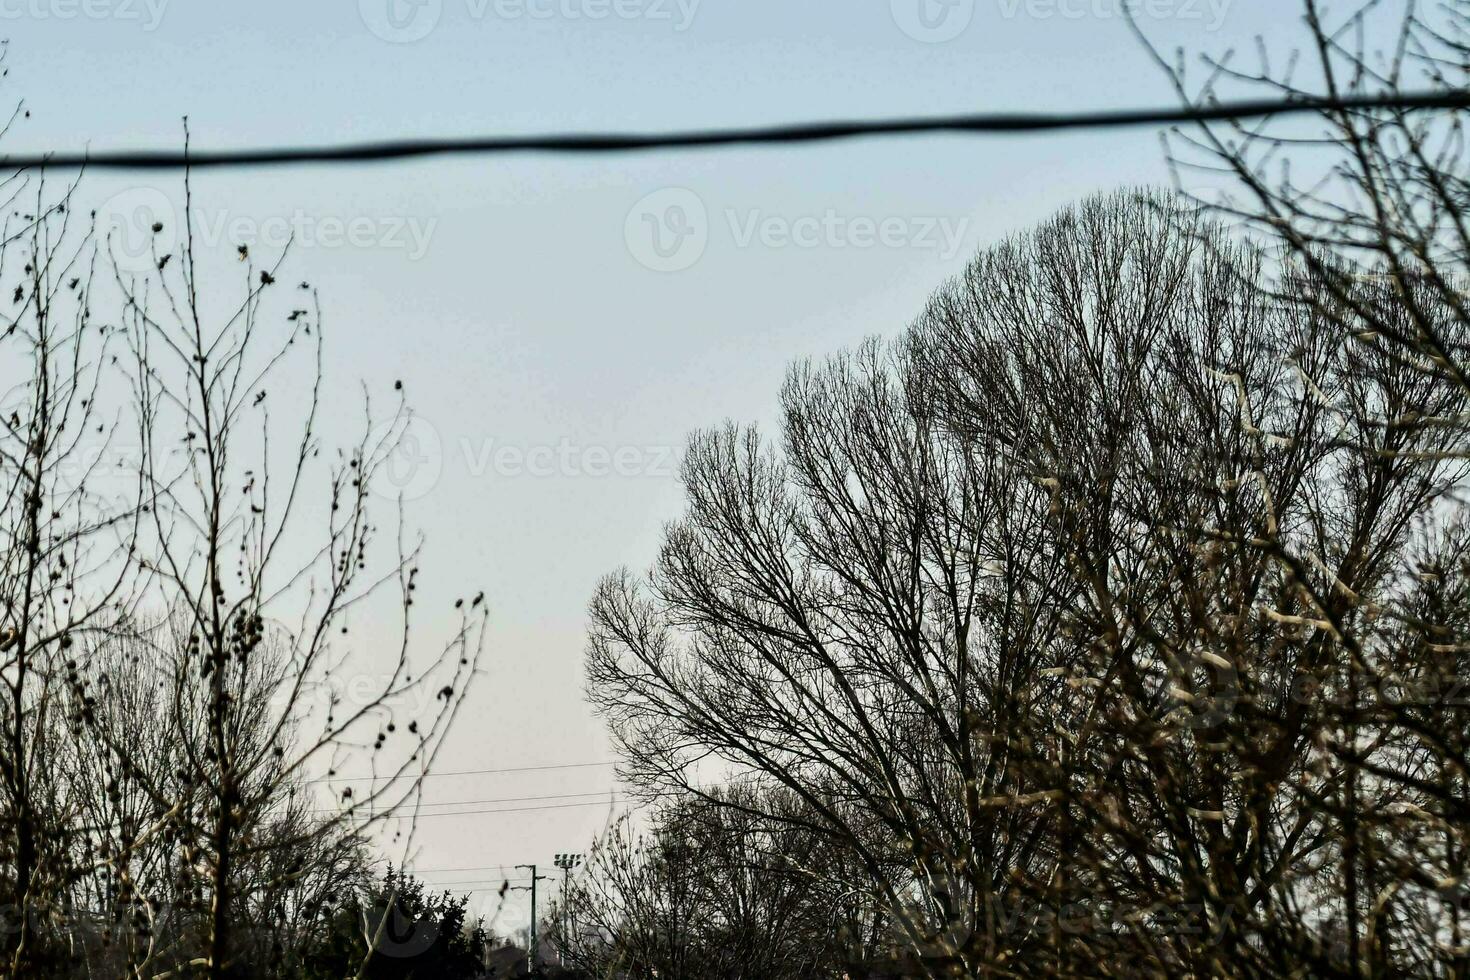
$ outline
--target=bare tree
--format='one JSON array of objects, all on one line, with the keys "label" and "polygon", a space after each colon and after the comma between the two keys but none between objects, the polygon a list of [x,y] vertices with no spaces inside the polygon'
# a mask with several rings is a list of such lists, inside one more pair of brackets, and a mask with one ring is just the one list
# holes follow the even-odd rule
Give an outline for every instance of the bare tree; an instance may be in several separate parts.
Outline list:
[{"label": "bare tree", "polygon": [[0,231],[0,269],[10,306],[0,318],[0,364],[4,365],[0,411],[0,669],[4,695],[0,709],[0,841],[7,920],[4,936],[5,969],[12,975],[57,969],[60,955],[50,923],[83,855],[71,850],[67,822],[72,802],[51,766],[62,729],[65,667],[79,641],[105,632],[128,615],[134,596],[126,556],[133,546],[140,495],[137,483],[120,487],[94,479],[102,458],[92,450],[109,444],[117,433],[115,346],[107,327],[92,316],[90,289],[92,252],[72,229],[74,187],[56,193],[42,175],[15,175],[0,184],[6,218]]},{"label": "bare tree", "polygon": [[[212,320],[188,226],[180,255],[153,254],[154,276],[128,276],[113,262],[115,284],[98,295],[89,262],[111,244],[68,234],[70,196],[44,207],[19,211],[0,258],[26,258],[3,342],[23,348],[26,374],[10,384],[0,445],[6,493],[0,512],[4,677],[4,851],[19,920],[6,936],[10,975],[32,975],[43,966],[36,948],[40,915],[52,917],[51,939],[74,944],[85,917],[117,921],[122,908],[139,928],[120,958],[132,976],[157,966],[218,977],[257,968],[260,936],[309,896],[313,876],[335,874],[364,832],[394,818],[411,837],[411,803],[476,670],[486,614],[480,595],[455,601],[448,640],[428,650],[413,626],[418,549],[370,518],[370,485],[411,416],[399,390],[391,416],[329,462],[317,436],[322,390],[321,326],[313,294],[303,286],[299,307],[285,311],[266,301],[280,264],[261,271],[247,263],[244,299]],[[137,435],[134,451],[114,454],[125,479],[97,479],[127,430]],[[121,300],[113,324],[94,325],[92,305]],[[289,423],[274,423],[266,398],[274,382]],[[360,639],[349,631],[351,618],[373,614],[376,628]],[[98,401],[121,393],[124,404],[105,417]],[[167,948],[153,941],[167,920]]]},{"label": "bare tree", "polygon": [[683,467],[690,512],[671,529],[647,584],[624,572],[603,582],[593,602],[588,695],[607,718],[626,760],[624,776],[652,789],[700,794],[703,782],[732,773],[756,773],[792,794],[832,845],[852,856],[875,903],[925,970],[938,977],[1014,955],[998,910],[1024,900],[1020,887],[1048,867],[1057,838],[1046,832],[1057,782],[1037,776],[1058,763],[1059,746],[1027,739],[1020,722],[1036,714],[1063,719],[1072,696],[1064,680],[1046,673],[1075,662],[1079,647],[1063,635],[1067,609],[1054,598],[1074,588],[1042,495],[1023,469],[943,424],[911,354],[871,344],[824,367],[798,366],[784,389],[781,450],[767,449],[756,434],[729,428],[695,436]]},{"label": "bare tree", "polygon": [[[210,804],[209,786],[193,776],[187,747],[209,735],[203,695],[207,683],[180,644],[160,649],[141,637],[121,637],[84,651],[72,677],[67,709],[77,732],[91,736],[57,748],[52,765],[76,802],[66,844],[72,849],[95,857],[82,865],[66,902],[70,943],[93,975],[135,976],[147,971],[187,974],[207,935],[210,893],[190,819],[169,819],[158,798],[171,800],[180,814],[201,814]],[[230,887],[230,919],[243,959],[256,975],[282,975],[317,941],[339,896],[367,886],[375,862],[368,843],[350,823],[321,812],[319,796],[303,781],[280,772],[287,760],[262,743],[273,731],[274,717],[268,697],[280,684],[278,664],[266,648],[242,677],[243,687],[234,692],[227,740],[240,755],[258,760],[242,780],[259,789],[255,805],[240,814],[237,858]]]},{"label": "bare tree", "polygon": [[[717,803],[687,797],[661,804],[646,832],[637,832],[631,817],[623,817],[594,845],[589,860],[548,911],[548,934],[564,965],[589,976],[640,975],[677,976],[693,980],[731,980],[738,977],[803,978],[858,976],[879,960],[879,924],[866,888],[852,888],[851,870],[822,834],[800,824],[789,796],[744,784],[714,793]],[[772,809],[785,813],[785,822],[771,822],[760,814]]]},{"label": "bare tree", "polygon": [[[1173,134],[1168,146],[1178,185],[1200,206],[1264,245],[1280,261],[1264,285],[1282,302],[1306,306],[1326,337],[1356,363],[1393,364],[1401,387],[1418,389],[1420,399],[1347,400],[1359,392],[1319,385],[1319,396],[1335,414],[1350,411],[1358,425],[1342,434],[1358,452],[1385,456],[1384,470],[1421,469],[1425,459],[1464,460],[1467,310],[1464,292],[1467,268],[1465,111],[1332,108],[1298,121],[1208,124]],[[1322,802],[1338,813],[1345,833],[1340,924],[1344,974],[1371,977],[1406,969],[1422,975],[1470,975],[1463,890],[1468,706],[1463,694],[1463,494],[1458,486],[1424,518],[1419,540],[1392,572],[1396,584],[1377,593],[1349,593],[1325,576],[1299,574],[1318,557],[1297,542],[1273,541],[1270,551],[1303,582],[1314,619],[1333,628],[1347,652],[1346,676],[1324,689],[1340,706],[1336,732],[1324,748],[1349,775],[1341,793]],[[1470,6],[1463,2],[1351,3],[1333,6],[1302,0],[1302,30],[1289,51],[1260,40],[1255,60],[1204,52],[1197,66],[1152,52],[1183,100],[1196,105],[1239,93],[1300,97],[1396,96],[1416,92],[1461,92],[1466,85]],[[1373,802],[1380,793],[1399,800],[1399,811],[1382,812]],[[1386,743],[1400,746],[1390,761],[1374,753]]]},{"label": "bare tree", "polygon": [[[1206,125],[1174,133],[1168,147],[1177,183],[1202,210],[1251,232],[1283,259],[1276,280],[1287,295],[1303,270],[1317,286],[1316,310],[1346,340],[1406,356],[1421,354],[1437,363],[1421,366],[1447,382],[1465,385],[1463,338],[1445,332],[1442,319],[1466,320],[1463,292],[1470,237],[1463,215],[1467,194],[1465,111],[1334,108],[1311,115],[1306,122],[1274,119]],[[1460,92],[1467,82],[1470,5],[1460,0],[1347,3],[1331,14],[1317,0],[1302,0],[1303,29],[1298,50],[1274,51],[1261,39],[1254,66],[1233,55],[1201,55],[1204,77],[1197,79],[1181,55],[1173,61],[1148,47],[1182,99],[1204,105],[1240,89],[1289,99],[1383,97],[1422,92]],[[1363,280],[1379,281],[1384,289],[1358,289]]]},{"label": "bare tree", "polygon": [[784,393],[785,427],[779,453],[731,430],[695,438],[685,473],[691,512],[671,530],[646,586],[625,575],[607,580],[594,601],[590,691],[628,756],[627,775],[647,786],[696,788],[690,774],[711,758],[789,787],[833,840],[860,856],[878,899],[930,975],[1012,971],[1066,976],[1351,974],[1354,918],[1373,927],[1381,972],[1437,963],[1436,937],[1457,927],[1458,909],[1426,906],[1430,881],[1458,881],[1461,845],[1444,843],[1414,866],[1404,817],[1439,804],[1421,783],[1440,784],[1423,739],[1457,717],[1426,704],[1393,713],[1354,686],[1365,673],[1420,683],[1447,675],[1379,609],[1443,600],[1424,595],[1419,563],[1464,473],[1442,426],[1383,427],[1383,416],[1449,417],[1463,411],[1463,394],[1388,354],[1343,348],[1318,308],[1322,283],[1306,274],[1291,284],[1293,303],[1259,287],[1269,260],[1166,197],[1126,194],[1092,201],[981,255],[936,297],[890,357],[873,345],[820,371],[798,367]]},{"label": "bare tree", "polygon": [[1376,623],[1373,608],[1394,603],[1414,565],[1420,533],[1464,478],[1440,429],[1378,426],[1382,414],[1460,412],[1462,396],[1392,358],[1344,348],[1310,300],[1319,284],[1305,278],[1293,286],[1300,301],[1286,304],[1254,286],[1268,266],[1261,255],[1158,200],[1119,209],[1094,204],[1043,229],[1006,259],[976,263],[963,290],[945,291],[931,332],[957,386],[951,416],[989,431],[1047,487],[1084,597],[1069,628],[1089,641],[1091,664],[1071,680],[1092,694],[1087,719],[1067,737],[1092,741],[1068,766],[1065,816],[1076,844],[1070,853],[1085,898],[1146,917],[1156,908],[1189,915],[1189,929],[1142,931],[1154,969],[1273,974],[1307,965],[1325,975],[1348,967],[1343,945],[1355,902],[1353,866],[1400,827],[1401,811],[1425,802],[1409,784],[1365,780],[1365,769],[1410,773],[1424,761],[1408,731],[1379,722],[1382,706],[1363,703],[1351,689],[1360,672],[1415,678],[1433,666]]}]

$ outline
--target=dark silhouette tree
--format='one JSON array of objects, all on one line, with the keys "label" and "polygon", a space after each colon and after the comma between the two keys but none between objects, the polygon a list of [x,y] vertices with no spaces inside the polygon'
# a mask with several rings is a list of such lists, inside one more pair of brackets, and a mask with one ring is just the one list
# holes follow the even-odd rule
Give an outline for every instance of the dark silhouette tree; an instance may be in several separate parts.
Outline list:
[{"label": "dark silhouette tree", "polygon": [[1274,975],[1349,970],[1343,948],[1369,901],[1400,931],[1383,969],[1430,961],[1459,911],[1425,912],[1422,887],[1459,878],[1461,848],[1440,849],[1426,862],[1389,862],[1421,847],[1397,837],[1416,808],[1436,805],[1425,733],[1458,721],[1457,709],[1424,704],[1392,714],[1354,688],[1361,676],[1443,681],[1446,668],[1378,611],[1424,602],[1420,561],[1465,474],[1443,426],[1383,427],[1384,416],[1456,417],[1465,396],[1393,357],[1343,347],[1319,309],[1322,284],[1307,271],[1278,293],[1260,287],[1270,260],[1165,196],[1123,194],[1091,201],[983,254],[937,295],[901,343],[794,370],[783,394],[784,426],[778,447],[731,428],[694,437],[684,470],[690,512],[671,529],[646,583],[625,573],[606,580],[593,600],[588,689],[626,755],[625,775],[651,790],[698,793],[699,774],[752,775],[790,790],[833,846],[853,854],[916,967],[934,976],[1002,971],[1068,976]]}]

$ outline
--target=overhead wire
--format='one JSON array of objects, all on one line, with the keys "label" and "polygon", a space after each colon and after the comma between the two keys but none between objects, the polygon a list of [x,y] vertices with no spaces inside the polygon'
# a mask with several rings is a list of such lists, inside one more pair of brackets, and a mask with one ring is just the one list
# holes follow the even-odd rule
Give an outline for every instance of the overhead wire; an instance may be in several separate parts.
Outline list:
[{"label": "overhead wire", "polygon": [[747,127],[708,128],[660,132],[569,132],[515,135],[409,138],[341,144],[202,150],[185,148],[6,154],[0,157],[0,167],[22,170],[37,168],[136,169],[210,168],[328,163],[370,163],[441,155],[527,153],[592,154],[755,145],[793,145],[864,137],[945,134],[1000,134],[1224,121],[1328,112],[1387,110],[1404,112],[1470,108],[1470,90],[1240,100],[1158,108],[1136,108],[1049,112],[990,112],[863,119],[832,119]]}]

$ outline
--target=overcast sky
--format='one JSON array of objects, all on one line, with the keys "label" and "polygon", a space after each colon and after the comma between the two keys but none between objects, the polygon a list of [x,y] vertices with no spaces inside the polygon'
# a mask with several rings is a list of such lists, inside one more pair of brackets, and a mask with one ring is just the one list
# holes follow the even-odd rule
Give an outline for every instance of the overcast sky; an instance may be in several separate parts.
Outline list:
[{"label": "overcast sky", "polygon": [[[377,166],[214,172],[195,180],[195,232],[222,256],[246,240],[260,253],[295,235],[289,274],[319,287],[329,330],[329,383],[348,396],[402,379],[421,421],[402,484],[427,539],[422,595],[485,588],[494,612],[486,672],[440,762],[448,770],[580,765],[612,759],[602,729],[581,700],[585,608],[596,579],[622,565],[647,566],[664,523],[680,513],[676,460],[687,431],[728,420],[769,423],[786,364],[901,330],[932,289],[978,249],[1091,192],[1167,179],[1156,132],[1135,130],[1105,134],[860,141],[796,149],[741,149],[569,159],[542,156],[442,159]],[[838,117],[1169,103],[1170,93],[1108,0],[254,0],[0,0],[0,30],[10,38],[8,91],[32,110],[9,137],[9,151],[178,146],[186,113],[198,148],[575,129],[653,129]],[[592,766],[430,780],[430,800],[505,800],[482,808],[514,811],[426,820],[418,865],[431,881],[490,884],[499,866],[551,861],[554,851],[582,850],[609,818],[609,806],[563,797],[612,789],[611,769]],[[1287,29],[1296,5],[1276,0],[1141,0],[1145,27],[1165,45],[1220,50]],[[143,215],[183,213],[177,178],[152,174],[89,174],[80,193],[126,232]]]}]

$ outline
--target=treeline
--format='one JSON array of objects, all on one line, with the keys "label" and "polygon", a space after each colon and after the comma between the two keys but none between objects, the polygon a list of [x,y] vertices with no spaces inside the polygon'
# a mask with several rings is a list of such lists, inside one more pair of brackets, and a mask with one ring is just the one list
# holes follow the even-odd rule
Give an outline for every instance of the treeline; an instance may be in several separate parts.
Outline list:
[{"label": "treeline", "polygon": [[[695,435],[682,468],[687,504],[646,575],[620,572],[604,580],[591,603],[587,690],[624,754],[623,775],[660,804],[640,832],[620,826],[603,840],[550,922],[564,956],[596,977],[1062,976],[1459,977],[1469,974],[1470,528],[1466,513],[1470,329],[1464,114],[1328,110],[1308,121],[1212,125],[1174,139],[1174,161],[1204,189],[1192,194],[1121,193],[1087,201],[978,255],[898,338],[790,370],[776,435],[730,426]],[[1402,19],[1388,66],[1376,59],[1384,9],[1373,3],[1328,25],[1306,4],[1316,85],[1342,95],[1464,86],[1466,4]],[[1274,74],[1266,61],[1259,74],[1223,67],[1189,97],[1207,104],[1230,85],[1306,94],[1301,64]]]}]

